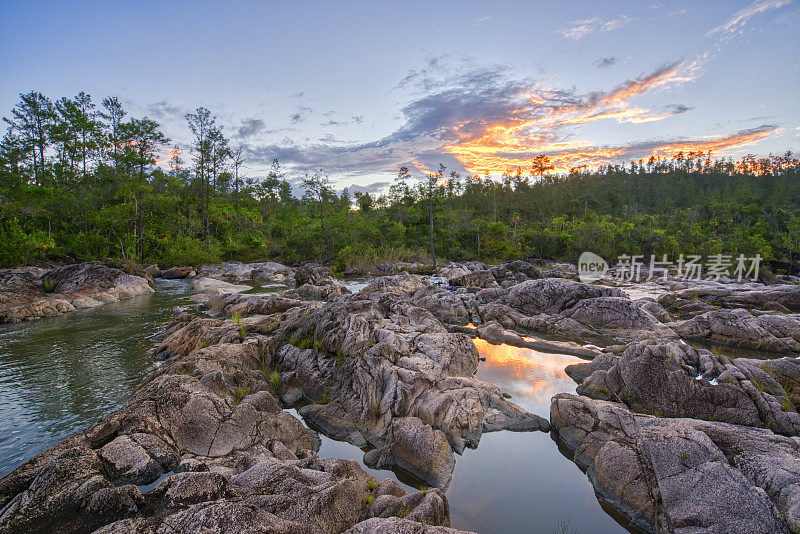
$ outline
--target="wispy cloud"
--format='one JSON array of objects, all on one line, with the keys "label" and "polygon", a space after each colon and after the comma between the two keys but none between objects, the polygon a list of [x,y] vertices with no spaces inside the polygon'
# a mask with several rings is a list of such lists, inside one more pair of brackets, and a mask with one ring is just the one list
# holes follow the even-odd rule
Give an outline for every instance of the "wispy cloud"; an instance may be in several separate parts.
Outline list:
[{"label": "wispy cloud", "polygon": [[587,19],[572,21],[568,27],[560,30],[559,32],[563,37],[573,40],[578,40],[590,34],[597,32],[608,32],[616,30],[636,20],[636,17],[631,17],[624,14],[614,18],[605,20],[597,16]]},{"label": "wispy cloud", "polygon": [[241,120],[240,124],[236,131],[235,137],[242,139],[250,137],[259,132],[265,129],[265,124],[263,120],[255,118],[246,118]]},{"label": "wispy cloud", "polygon": [[603,57],[596,60],[595,63],[596,67],[601,68],[608,68],[616,64],[617,58],[613,56],[609,57]]},{"label": "wispy cloud", "polygon": [[733,14],[726,22],[714,28],[705,35],[710,36],[718,34],[724,37],[729,37],[737,33],[741,32],[743,28],[752,17],[758,14],[782,7],[792,2],[794,0],[758,0]]},{"label": "wispy cloud", "polygon": [[306,117],[313,110],[310,107],[302,106],[294,113],[290,115],[290,120],[293,124],[297,124],[304,121]]}]

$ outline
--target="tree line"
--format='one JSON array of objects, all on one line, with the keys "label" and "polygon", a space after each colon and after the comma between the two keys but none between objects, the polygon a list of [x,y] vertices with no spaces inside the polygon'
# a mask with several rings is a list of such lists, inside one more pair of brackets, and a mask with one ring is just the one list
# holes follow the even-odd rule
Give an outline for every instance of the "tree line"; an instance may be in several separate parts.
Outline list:
[{"label": "tree line", "polygon": [[555,173],[546,154],[534,157],[527,168],[512,168],[499,177],[460,173],[440,165],[436,172],[420,174],[403,167],[387,191],[377,193],[337,191],[323,172],[290,177],[302,186],[303,196],[293,196],[291,182],[276,159],[267,174],[258,178],[245,176],[246,150],[234,146],[211,111],[201,107],[185,116],[193,138],[188,157],[164,135],[158,122],[146,117],[131,117],[117,97],[107,97],[97,103],[86,93],[54,101],[34,91],[23,94],[5,119],[7,129],[0,143],[0,266],[28,264],[44,260],[64,261],[115,258],[162,265],[193,264],[231,259],[247,261],[269,258],[287,263],[310,260],[332,263],[337,269],[364,268],[385,261],[479,260],[492,262],[531,257],[575,261],[582,251],[591,250],[611,259],[622,254],[759,254],[766,259],[800,260],[800,163],[792,153],[762,157],[749,155],[738,160],[715,158],[710,153],[690,152],[589,169],[576,167],[568,173]]}]

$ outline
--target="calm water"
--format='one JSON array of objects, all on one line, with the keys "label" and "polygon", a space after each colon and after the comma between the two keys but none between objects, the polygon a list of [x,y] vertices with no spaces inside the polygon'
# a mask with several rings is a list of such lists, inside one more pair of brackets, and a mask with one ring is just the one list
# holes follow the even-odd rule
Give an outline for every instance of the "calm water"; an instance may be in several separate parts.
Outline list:
[{"label": "calm water", "polygon": [[130,393],[152,370],[155,364],[146,354],[152,344],[146,337],[157,331],[160,324],[171,317],[173,305],[189,304],[190,285],[183,280],[167,281],[157,280],[155,294],[135,297],[89,310],[84,310],[22,324],[0,326],[0,476],[5,475],[20,464],[117,408],[126,400]]},{"label": "calm water", "polygon": [[[568,533],[623,533],[627,531],[602,509],[586,475],[569,459],[562,454],[550,434],[539,432],[524,433],[497,432],[484,434],[476,450],[466,450],[463,456],[456,456],[456,465],[452,481],[447,491],[453,527],[485,533],[544,533],[559,532],[560,523],[566,524]],[[576,385],[564,372],[564,366],[584,361],[576,357],[546,353],[504,345],[493,345],[476,338],[476,346],[486,361],[480,363],[476,377],[496,384],[504,391],[510,393],[514,402],[531,412],[549,419],[550,397],[559,392],[575,392]],[[354,459],[379,480],[391,478],[412,490],[419,489],[419,483],[403,473],[371,470],[362,464],[362,450],[347,443],[321,436],[320,456]]]}]

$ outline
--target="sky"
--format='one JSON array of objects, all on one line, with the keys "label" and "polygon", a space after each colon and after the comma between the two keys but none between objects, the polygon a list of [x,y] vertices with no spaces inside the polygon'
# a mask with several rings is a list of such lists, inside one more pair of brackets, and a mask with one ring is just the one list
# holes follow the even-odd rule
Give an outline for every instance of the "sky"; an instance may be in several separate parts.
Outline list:
[{"label": "sky", "polygon": [[38,90],[54,99],[87,91],[98,103],[104,96],[118,96],[131,115],[153,117],[181,150],[188,150],[191,139],[184,115],[203,105],[215,114],[234,147],[244,147],[246,176],[262,177],[276,157],[291,180],[321,169],[340,187],[376,192],[388,186],[401,165],[420,176],[442,163],[451,171],[497,174],[519,166],[526,172],[534,155],[547,154],[558,171],[702,149],[720,157],[800,151],[800,0],[619,1],[376,2],[250,1],[204,2],[0,1],[0,114],[7,116],[23,91]]}]

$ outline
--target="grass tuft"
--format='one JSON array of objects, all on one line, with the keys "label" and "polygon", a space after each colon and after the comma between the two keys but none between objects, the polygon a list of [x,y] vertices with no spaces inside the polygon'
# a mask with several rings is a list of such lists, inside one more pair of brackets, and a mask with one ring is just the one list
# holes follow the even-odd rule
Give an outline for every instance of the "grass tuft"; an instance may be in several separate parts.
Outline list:
[{"label": "grass tuft", "polygon": [[274,388],[276,395],[279,396],[281,395],[281,374],[276,369],[271,372],[270,376],[270,380]]},{"label": "grass tuft", "polygon": [[247,396],[251,393],[251,388],[248,386],[242,387],[237,389],[234,393],[234,405],[238,405],[241,401],[241,400]]}]

